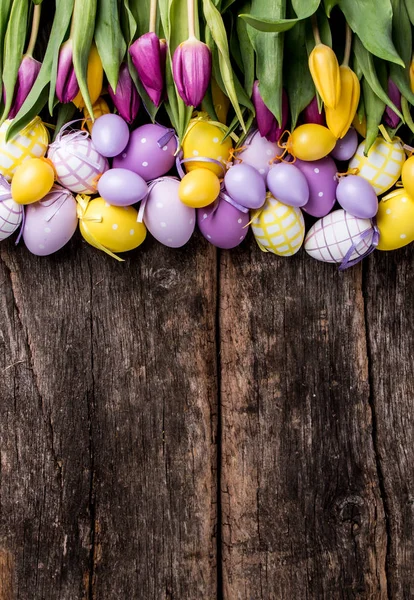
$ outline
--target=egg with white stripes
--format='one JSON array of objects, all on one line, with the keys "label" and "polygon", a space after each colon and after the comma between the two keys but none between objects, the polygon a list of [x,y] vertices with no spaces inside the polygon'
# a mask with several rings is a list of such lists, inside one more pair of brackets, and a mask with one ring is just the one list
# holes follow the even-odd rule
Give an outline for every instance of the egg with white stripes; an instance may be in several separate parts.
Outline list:
[{"label": "egg with white stripes", "polygon": [[35,117],[32,121],[17,134],[6,142],[6,134],[8,129],[11,124],[11,120],[7,120],[0,126],[0,173],[10,182],[16,169],[27,159],[43,157],[46,153],[49,141],[49,135],[47,130],[40,117]]},{"label": "egg with white stripes", "polygon": [[252,230],[257,243],[262,251],[269,252],[281,256],[292,256],[299,250],[303,242],[305,231],[303,215],[300,208],[285,205],[268,193],[263,207],[252,213]]},{"label": "egg with white stripes", "polygon": [[4,177],[5,176],[0,176],[0,241],[2,241],[10,236],[18,229],[22,222],[24,207],[16,203],[13,199],[11,193],[10,185]]},{"label": "egg with white stripes", "polygon": [[358,169],[358,175],[369,181],[374,188],[377,196],[381,195],[391,188],[400,177],[402,168],[406,157],[401,143],[395,139],[391,142],[387,142],[383,137],[379,136],[370,149],[367,156],[364,156],[365,141],[362,141],[349,164],[349,169]]}]

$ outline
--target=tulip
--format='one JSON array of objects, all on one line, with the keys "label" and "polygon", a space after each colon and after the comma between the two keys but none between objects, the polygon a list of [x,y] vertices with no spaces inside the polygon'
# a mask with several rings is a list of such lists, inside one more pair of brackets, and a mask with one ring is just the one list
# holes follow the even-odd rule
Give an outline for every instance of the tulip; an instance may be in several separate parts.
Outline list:
[{"label": "tulip", "polygon": [[211,64],[212,62],[210,48],[193,36],[190,36],[187,40],[179,45],[174,52],[173,61],[173,76],[179,94],[186,105],[195,107],[199,105],[203,99],[208,87],[211,76]]},{"label": "tulip", "polygon": [[316,95],[311,102],[307,105],[303,112],[304,123],[311,123],[325,126],[325,120],[323,112],[319,113],[318,104]]},{"label": "tulip", "polygon": [[[103,79],[103,66],[95,43],[92,43],[89,53],[87,71],[87,85],[91,104],[93,105],[98,99],[102,91]],[[82,109],[84,108],[85,102],[80,90],[73,100],[73,102],[77,108]]]},{"label": "tulip", "polygon": [[65,103],[71,102],[77,95],[79,91],[79,87],[76,76],[73,63],[73,51],[72,40],[68,39],[61,47],[59,55],[58,63],[56,87],[56,95],[60,102]]},{"label": "tulip", "polygon": [[336,138],[343,138],[348,131],[355,116],[358,107],[360,96],[360,83],[356,74],[351,70],[349,66],[341,65],[340,68],[341,94],[338,104],[334,109],[327,107],[325,109],[327,126]]},{"label": "tulip", "polygon": [[[388,79],[388,95],[391,101],[395,104],[397,108],[401,111],[401,94],[398,88],[394,82],[390,79]],[[386,106],[384,114],[384,121],[391,129],[395,129],[398,125],[400,121],[400,117],[388,106]]]},{"label": "tulip", "polygon": [[32,88],[37,78],[42,64],[31,56],[26,55],[23,58],[19,68],[13,97],[12,106],[7,117],[11,119],[16,116]]},{"label": "tulip", "polygon": [[261,136],[266,138],[270,142],[277,142],[285,129],[288,117],[288,99],[285,90],[282,91],[282,121],[280,127],[272,112],[268,108],[261,97],[259,89],[259,81],[254,82],[252,99],[255,107],[257,124]]},{"label": "tulip", "polygon": [[109,84],[108,89],[109,94],[118,112],[123,119],[129,123],[133,122],[137,116],[140,105],[140,98],[137,90],[129,72],[127,64],[123,63],[120,68],[118,82],[115,93]]},{"label": "tulip", "polygon": [[148,95],[155,106],[159,106],[163,98],[164,93],[165,69],[167,45],[166,40],[160,40],[154,32],[150,32],[143,35],[134,42],[129,48],[129,52],[140,79]]}]

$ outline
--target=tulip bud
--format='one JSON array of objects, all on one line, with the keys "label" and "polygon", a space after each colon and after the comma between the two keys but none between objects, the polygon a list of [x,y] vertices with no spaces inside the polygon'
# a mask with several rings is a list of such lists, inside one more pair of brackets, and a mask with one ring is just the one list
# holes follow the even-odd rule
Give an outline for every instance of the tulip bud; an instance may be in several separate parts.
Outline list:
[{"label": "tulip bud", "polygon": [[150,32],[143,35],[134,42],[129,48],[129,52],[140,79],[147,93],[154,105],[158,107],[163,98],[164,90],[165,68],[167,45],[166,40],[160,40],[155,33]]},{"label": "tulip bud", "polygon": [[338,61],[336,55],[330,47],[321,43],[317,43],[309,56],[309,67],[314,84],[326,107],[331,108],[335,108],[340,99],[341,89],[340,74]]},{"label": "tulip bud", "polygon": [[198,106],[203,99],[208,87],[211,75],[211,52],[207,45],[198,40],[194,37],[190,37],[176,48],[173,58],[173,76],[179,95],[187,106]]},{"label": "tulip bud", "polygon": [[[388,79],[388,95],[391,101],[395,104],[397,108],[401,111],[401,94],[398,88],[394,82],[390,79]],[[391,129],[395,129],[398,125],[400,121],[400,117],[387,105],[384,112],[384,121]]]},{"label": "tulip bud", "polygon": [[306,107],[303,112],[303,118],[305,123],[311,123],[320,125],[325,126],[325,119],[323,111],[319,114],[318,103],[316,95],[311,102]]},{"label": "tulip bud", "polygon": [[61,47],[58,62],[56,86],[56,95],[59,101],[63,103],[71,102],[79,92],[79,87],[76,76],[73,63],[73,49],[72,40],[68,39]]},{"label": "tulip bud", "polygon": [[270,142],[277,142],[285,129],[288,117],[288,99],[285,90],[282,90],[282,122],[280,126],[273,114],[268,108],[261,97],[259,89],[259,83],[256,79],[253,88],[252,100],[255,107],[257,124],[261,136],[266,138]]},{"label": "tulip bud", "polygon": [[11,119],[16,116],[32,88],[35,82],[41,67],[41,63],[30,56],[26,55],[23,58],[19,68],[13,97],[12,106],[7,117]]},{"label": "tulip bud", "polygon": [[335,108],[325,107],[327,125],[336,138],[343,138],[348,131],[355,116],[358,106],[360,95],[360,83],[357,76],[348,66],[342,65],[340,68],[341,93],[339,101]]},{"label": "tulip bud", "polygon": [[115,94],[110,85],[108,87],[109,94],[119,114],[126,122],[131,123],[136,119],[140,105],[140,98],[137,90],[129,72],[127,64],[123,63],[120,68],[118,82]]},{"label": "tulip bud", "polygon": [[[88,59],[87,74],[87,83],[90,99],[92,105],[97,101],[102,91],[103,79],[103,66],[95,43],[92,43]],[[79,108],[82,109],[85,105],[83,97],[80,90],[72,102]]]}]

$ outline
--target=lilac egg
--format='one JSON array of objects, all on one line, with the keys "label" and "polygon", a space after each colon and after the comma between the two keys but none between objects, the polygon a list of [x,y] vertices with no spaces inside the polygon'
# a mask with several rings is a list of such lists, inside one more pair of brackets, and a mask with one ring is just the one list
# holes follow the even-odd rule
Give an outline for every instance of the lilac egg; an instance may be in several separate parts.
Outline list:
[{"label": "lilac egg", "polygon": [[34,254],[40,256],[46,256],[58,251],[69,241],[75,232],[78,224],[76,201],[70,192],[58,186],[54,186],[42,201],[25,206],[25,224],[23,230],[23,240],[29,251]]},{"label": "lilac egg", "polygon": [[114,168],[105,172],[99,180],[98,185],[98,191],[100,196],[108,203],[115,206],[128,206],[136,203],[142,200],[146,195],[148,191],[148,185],[142,177],[135,173],[126,169],[120,168]]},{"label": "lilac egg", "polygon": [[305,175],[309,188],[309,201],[302,209],[309,214],[316,217],[322,217],[328,214],[333,208],[336,199],[335,195],[338,182],[336,174],[337,168],[333,158],[326,157],[316,161],[306,161],[296,160],[295,165]]},{"label": "lilac egg", "polygon": [[353,157],[357,149],[358,145],[358,137],[357,133],[355,129],[351,127],[343,138],[338,140],[334,148],[330,154],[334,158],[339,161],[346,161]]},{"label": "lilac egg", "polygon": [[256,169],[262,176],[265,181],[270,168],[272,159],[277,156],[280,156],[284,150],[278,147],[277,143],[270,142],[265,138],[261,136],[258,129],[248,136],[243,146],[246,146],[246,149],[239,153],[237,153],[237,157],[245,164],[249,165]]},{"label": "lilac egg", "polygon": [[224,178],[224,182],[227,193],[239,204],[250,209],[257,209],[264,205],[266,197],[266,187],[263,178],[254,167],[244,163],[232,166],[227,172]]},{"label": "lilac egg", "polygon": [[309,197],[309,187],[305,175],[294,164],[290,163],[280,162],[272,167],[269,172],[267,178],[267,186],[272,195],[286,205],[297,207],[302,207],[307,204]]},{"label": "lilac egg", "polygon": [[341,207],[354,217],[365,219],[373,218],[376,214],[378,210],[378,199],[375,191],[372,185],[362,177],[355,175],[349,175],[340,179],[336,192],[336,197]]},{"label": "lilac egg", "polygon": [[161,243],[166,246],[173,248],[177,248],[186,244],[189,240],[194,232],[196,216],[195,209],[187,206],[180,201],[178,194],[179,180],[171,177],[165,177],[156,181],[150,189],[146,202],[143,219],[146,226],[152,235]]},{"label": "lilac egg", "polygon": [[243,213],[219,196],[219,199],[211,205],[197,210],[197,220],[198,226],[202,234],[210,243],[219,248],[224,249],[230,249],[239,245],[246,238],[250,218],[248,213]]},{"label": "lilac egg", "polygon": [[[158,178],[166,174],[175,164],[175,154],[177,147],[176,137],[173,134],[167,141],[162,139],[170,130],[162,126],[154,124],[147,124],[138,128],[131,133],[128,145],[123,152],[114,158],[112,167],[123,168],[133,171],[142,177],[146,181]],[[158,142],[163,144],[159,147]]]},{"label": "lilac egg", "polygon": [[113,157],[118,155],[125,149],[128,143],[130,134],[127,123],[119,116],[115,114],[105,114],[98,118],[94,123],[91,135],[94,146],[101,155],[107,157]]}]

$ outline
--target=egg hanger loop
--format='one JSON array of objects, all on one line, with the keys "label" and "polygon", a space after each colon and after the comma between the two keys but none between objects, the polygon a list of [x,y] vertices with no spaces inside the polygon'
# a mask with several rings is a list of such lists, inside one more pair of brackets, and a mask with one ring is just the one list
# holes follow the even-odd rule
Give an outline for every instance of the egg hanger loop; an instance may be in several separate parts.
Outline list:
[{"label": "egg hanger loop", "polygon": [[348,175],[358,175],[360,171],[361,170],[357,167],[356,167],[348,169],[346,172],[338,172],[336,173],[336,177],[339,179]]}]

